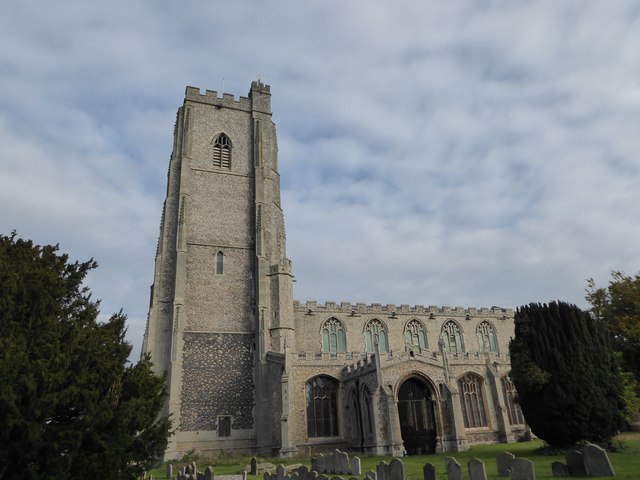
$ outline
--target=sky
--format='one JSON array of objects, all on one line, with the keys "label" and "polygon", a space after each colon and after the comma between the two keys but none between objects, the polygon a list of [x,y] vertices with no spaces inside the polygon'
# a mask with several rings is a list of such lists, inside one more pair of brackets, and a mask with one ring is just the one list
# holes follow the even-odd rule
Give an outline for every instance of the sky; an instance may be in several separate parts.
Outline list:
[{"label": "sky", "polygon": [[294,297],[299,300],[475,307],[515,307],[533,302],[565,301],[588,307],[584,297],[588,277],[605,287],[616,269],[633,275],[640,270],[640,6],[637,1],[490,1],[318,0],[298,1],[79,1],[51,2],[24,0],[3,5],[0,25],[0,234],[13,231],[40,244],[56,244],[74,260],[95,259],[100,266],[86,278],[94,297],[101,299],[101,320],[122,309],[128,316],[128,337],[137,359],[144,332],[176,110],[182,104],[186,85],[244,96],[256,78],[271,86],[273,117],[277,127],[288,252],[296,279]]}]

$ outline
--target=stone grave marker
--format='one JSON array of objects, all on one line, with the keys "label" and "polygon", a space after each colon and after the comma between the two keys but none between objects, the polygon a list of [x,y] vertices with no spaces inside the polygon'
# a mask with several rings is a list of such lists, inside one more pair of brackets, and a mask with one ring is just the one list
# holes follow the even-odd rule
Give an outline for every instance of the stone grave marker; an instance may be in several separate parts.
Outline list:
[{"label": "stone grave marker", "polygon": [[487,476],[486,469],[484,464],[480,459],[474,458],[468,462],[468,468],[469,476],[470,480],[487,480]]},{"label": "stone grave marker", "polygon": [[462,469],[460,465],[455,458],[451,457],[445,457],[445,463],[447,475],[448,480],[463,480]]},{"label": "stone grave marker", "polygon": [[207,480],[214,480],[214,471],[213,467],[209,466],[207,466],[204,472],[204,479]]},{"label": "stone grave marker", "polygon": [[197,473],[197,465],[195,461],[192,461],[190,465],[191,465],[191,472],[189,472],[193,475],[196,475]]},{"label": "stone grave marker", "polygon": [[172,479],[173,477],[173,468],[172,464],[168,463],[165,468],[165,473],[166,479]]},{"label": "stone grave marker", "polygon": [[587,476],[587,472],[586,470],[582,453],[578,451],[570,451],[566,456],[566,460],[570,476],[579,477]]},{"label": "stone grave marker", "polygon": [[405,480],[405,467],[403,462],[397,459],[393,459],[389,465],[389,480]]},{"label": "stone grave marker", "polygon": [[509,452],[501,452],[496,455],[496,461],[498,473],[498,476],[502,476],[506,477],[510,476],[511,469],[511,465],[516,456]]},{"label": "stone grave marker", "polygon": [[311,460],[311,465],[310,470],[313,471],[318,471],[318,461],[317,457],[312,457]]},{"label": "stone grave marker", "polygon": [[386,462],[382,461],[384,462],[380,462],[377,466],[376,472],[377,476],[377,480],[390,480],[389,477],[389,466]]},{"label": "stone grave marker", "polygon": [[[299,474],[297,472],[293,472],[288,478],[290,479],[288,480],[299,480]],[[246,480],[246,478],[242,479],[245,480]]]},{"label": "stone grave marker", "polygon": [[278,464],[276,468],[276,479],[279,480],[284,480],[285,476],[285,468],[283,464]]},{"label": "stone grave marker", "polygon": [[350,466],[350,472],[348,472],[352,475],[357,475],[357,476],[361,475],[361,461],[359,457],[355,456],[351,459]]},{"label": "stone grave marker", "polygon": [[426,463],[423,468],[423,480],[437,480],[436,477],[436,472],[435,467],[434,465],[430,463]]},{"label": "stone grave marker", "polygon": [[257,475],[257,459],[256,457],[252,457],[251,459],[250,466],[250,474],[253,475]]},{"label": "stone grave marker", "polygon": [[308,472],[307,477],[306,475],[307,480],[317,480],[318,474],[318,472],[313,470]]},{"label": "stone grave marker", "polygon": [[309,472],[309,467],[305,466],[307,465],[303,465],[299,467],[297,471],[298,473],[298,478],[301,480],[307,480]]},{"label": "stone grave marker", "polygon": [[350,474],[350,466],[349,455],[345,452],[338,452],[336,460],[337,460],[335,467],[336,467],[335,473],[342,474]]},{"label": "stone grave marker", "polygon": [[567,465],[561,462],[555,462],[551,463],[552,472],[552,476],[557,477],[569,477],[569,470]]},{"label": "stone grave marker", "polygon": [[607,455],[606,451],[597,445],[593,444],[588,444],[582,449],[584,464],[589,475],[592,476],[615,476],[615,473]]},{"label": "stone grave marker", "polygon": [[366,473],[365,478],[367,480],[377,480],[377,473],[374,471],[371,470]]},{"label": "stone grave marker", "polygon": [[533,462],[523,458],[517,458],[512,462],[511,469],[511,480],[535,480],[535,475],[534,466]]}]

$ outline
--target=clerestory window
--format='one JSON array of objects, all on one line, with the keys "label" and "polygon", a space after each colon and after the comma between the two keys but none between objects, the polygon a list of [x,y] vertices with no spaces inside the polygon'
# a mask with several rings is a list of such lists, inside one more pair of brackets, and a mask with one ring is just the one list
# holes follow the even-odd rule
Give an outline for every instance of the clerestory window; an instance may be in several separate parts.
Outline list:
[{"label": "clerestory window", "polygon": [[326,320],[322,328],[322,351],[330,353],[341,353],[346,352],[346,336],[344,326],[341,321],[335,318],[331,318]]},{"label": "clerestory window", "polygon": [[498,353],[498,347],[496,333],[494,328],[488,321],[483,321],[479,323],[476,331],[477,339],[478,339],[480,352],[493,352]]},{"label": "clerestory window", "polygon": [[415,348],[419,350],[426,350],[428,347],[427,340],[426,331],[423,324],[417,320],[412,320],[407,323],[405,330],[405,342],[407,346]]},{"label": "clerestory window", "polygon": [[379,319],[373,319],[366,324],[364,334],[366,352],[371,353],[375,351],[375,344],[378,344],[379,353],[388,353],[388,348],[387,333],[384,325]]},{"label": "clerestory window", "polygon": [[460,326],[454,320],[449,320],[443,325],[441,335],[445,351],[451,353],[462,353],[464,350],[463,338]]}]

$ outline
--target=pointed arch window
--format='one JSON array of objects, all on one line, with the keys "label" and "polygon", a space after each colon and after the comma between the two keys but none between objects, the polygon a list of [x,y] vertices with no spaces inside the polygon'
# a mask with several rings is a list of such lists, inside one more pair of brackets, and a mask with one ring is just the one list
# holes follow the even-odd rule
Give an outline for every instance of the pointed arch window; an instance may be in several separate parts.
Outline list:
[{"label": "pointed arch window", "polygon": [[216,255],[216,268],[215,266],[216,274],[220,275],[224,273],[224,256],[223,252],[219,251]]},{"label": "pointed arch window", "polygon": [[498,348],[497,339],[494,327],[490,323],[486,321],[482,321],[478,326],[476,332],[479,344],[480,352],[493,352],[498,353]]},{"label": "pointed arch window", "polygon": [[339,435],[337,408],[338,402],[338,382],[327,376],[318,376],[309,380],[306,384],[306,397],[307,417],[308,437],[334,437]]},{"label": "pointed arch window", "polygon": [[405,330],[405,342],[409,347],[413,347],[422,350],[426,350],[428,347],[427,340],[426,331],[423,324],[417,320],[412,320],[407,323]]},{"label": "pointed arch window", "polygon": [[507,408],[507,411],[510,424],[515,425],[523,424],[525,423],[522,411],[516,399],[516,390],[511,380],[508,376],[502,376],[501,381],[503,394]]},{"label": "pointed arch window", "polygon": [[229,169],[231,168],[231,143],[229,137],[223,133],[216,137],[214,141],[213,152],[213,164],[215,167]]},{"label": "pointed arch window", "polygon": [[458,385],[464,423],[465,428],[476,428],[488,426],[487,415],[485,409],[485,403],[483,387],[484,383],[483,379],[478,375],[471,373],[467,373],[458,380]]},{"label": "pointed arch window", "polygon": [[464,350],[463,338],[460,326],[454,320],[449,320],[443,325],[441,335],[445,351],[451,353],[462,353]]},{"label": "pointed arch window", "polygon": [[364,333],[366,352],[371,353],[375,351],[375,343],[378,344],[379,353],[388,353],[388,341],[387,332],[384,324],[379,319],[372,319],[366,324]]},{"label": "pointed arch window", "polygon": [[341,321],[335,318],[330,318],[323,324],[322,331],[322,351],[330,353],[341,353],[346,352],[346,336],[344,326]]}]

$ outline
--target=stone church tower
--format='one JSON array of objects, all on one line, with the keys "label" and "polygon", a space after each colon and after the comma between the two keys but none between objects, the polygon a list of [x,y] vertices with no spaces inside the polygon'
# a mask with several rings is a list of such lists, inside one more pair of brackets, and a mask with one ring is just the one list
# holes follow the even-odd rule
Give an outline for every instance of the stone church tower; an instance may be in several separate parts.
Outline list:
[{"label": "stone church tower", "polygon": [[[186,450],[186,445],[203,445],[208,450],[249,450],[272,455],[271,445],[280,444],[280,426],[281,396],[268,393],[280,383],[283,363],[278,355],[294,337],[291,262],[286,258],[284,223],[280,200],[280,185],[276,131],[271,117],[270,86],[254,81],[248,96],[237,99],[225,93],[220,99],[216,92],[187,88],[183,106],[178,111],[155,265],[149,314],[143,349],[151,354],[157,374],[167,371],[169,391],[166,413],[171,413],[177,433],[171,437],[167,458]],[[267,363],[267,351],[275,358]]]},{"label": "stone church tower", "polygon": [[477,308],[305,301],[293,301],[291,261],[286,258],[283,212],[281,206],[276,132],[271,116],[270,87],[254,81],[246,98],[189,88],[178,112],[157,251],[144,351],[151,354],[157,374],[166,372],[169,394],[164,413],[171,413],[176,433],[172,437],[165,457],[173,459],[193,449],[206,453],[247,452],[268,456],[308,455],[337,448],[381,455],[395,455],[461,451],[476,443],[509,442],[528,436],[511,379],[508,345],[514,331],[513,310],[499,307]]}]

